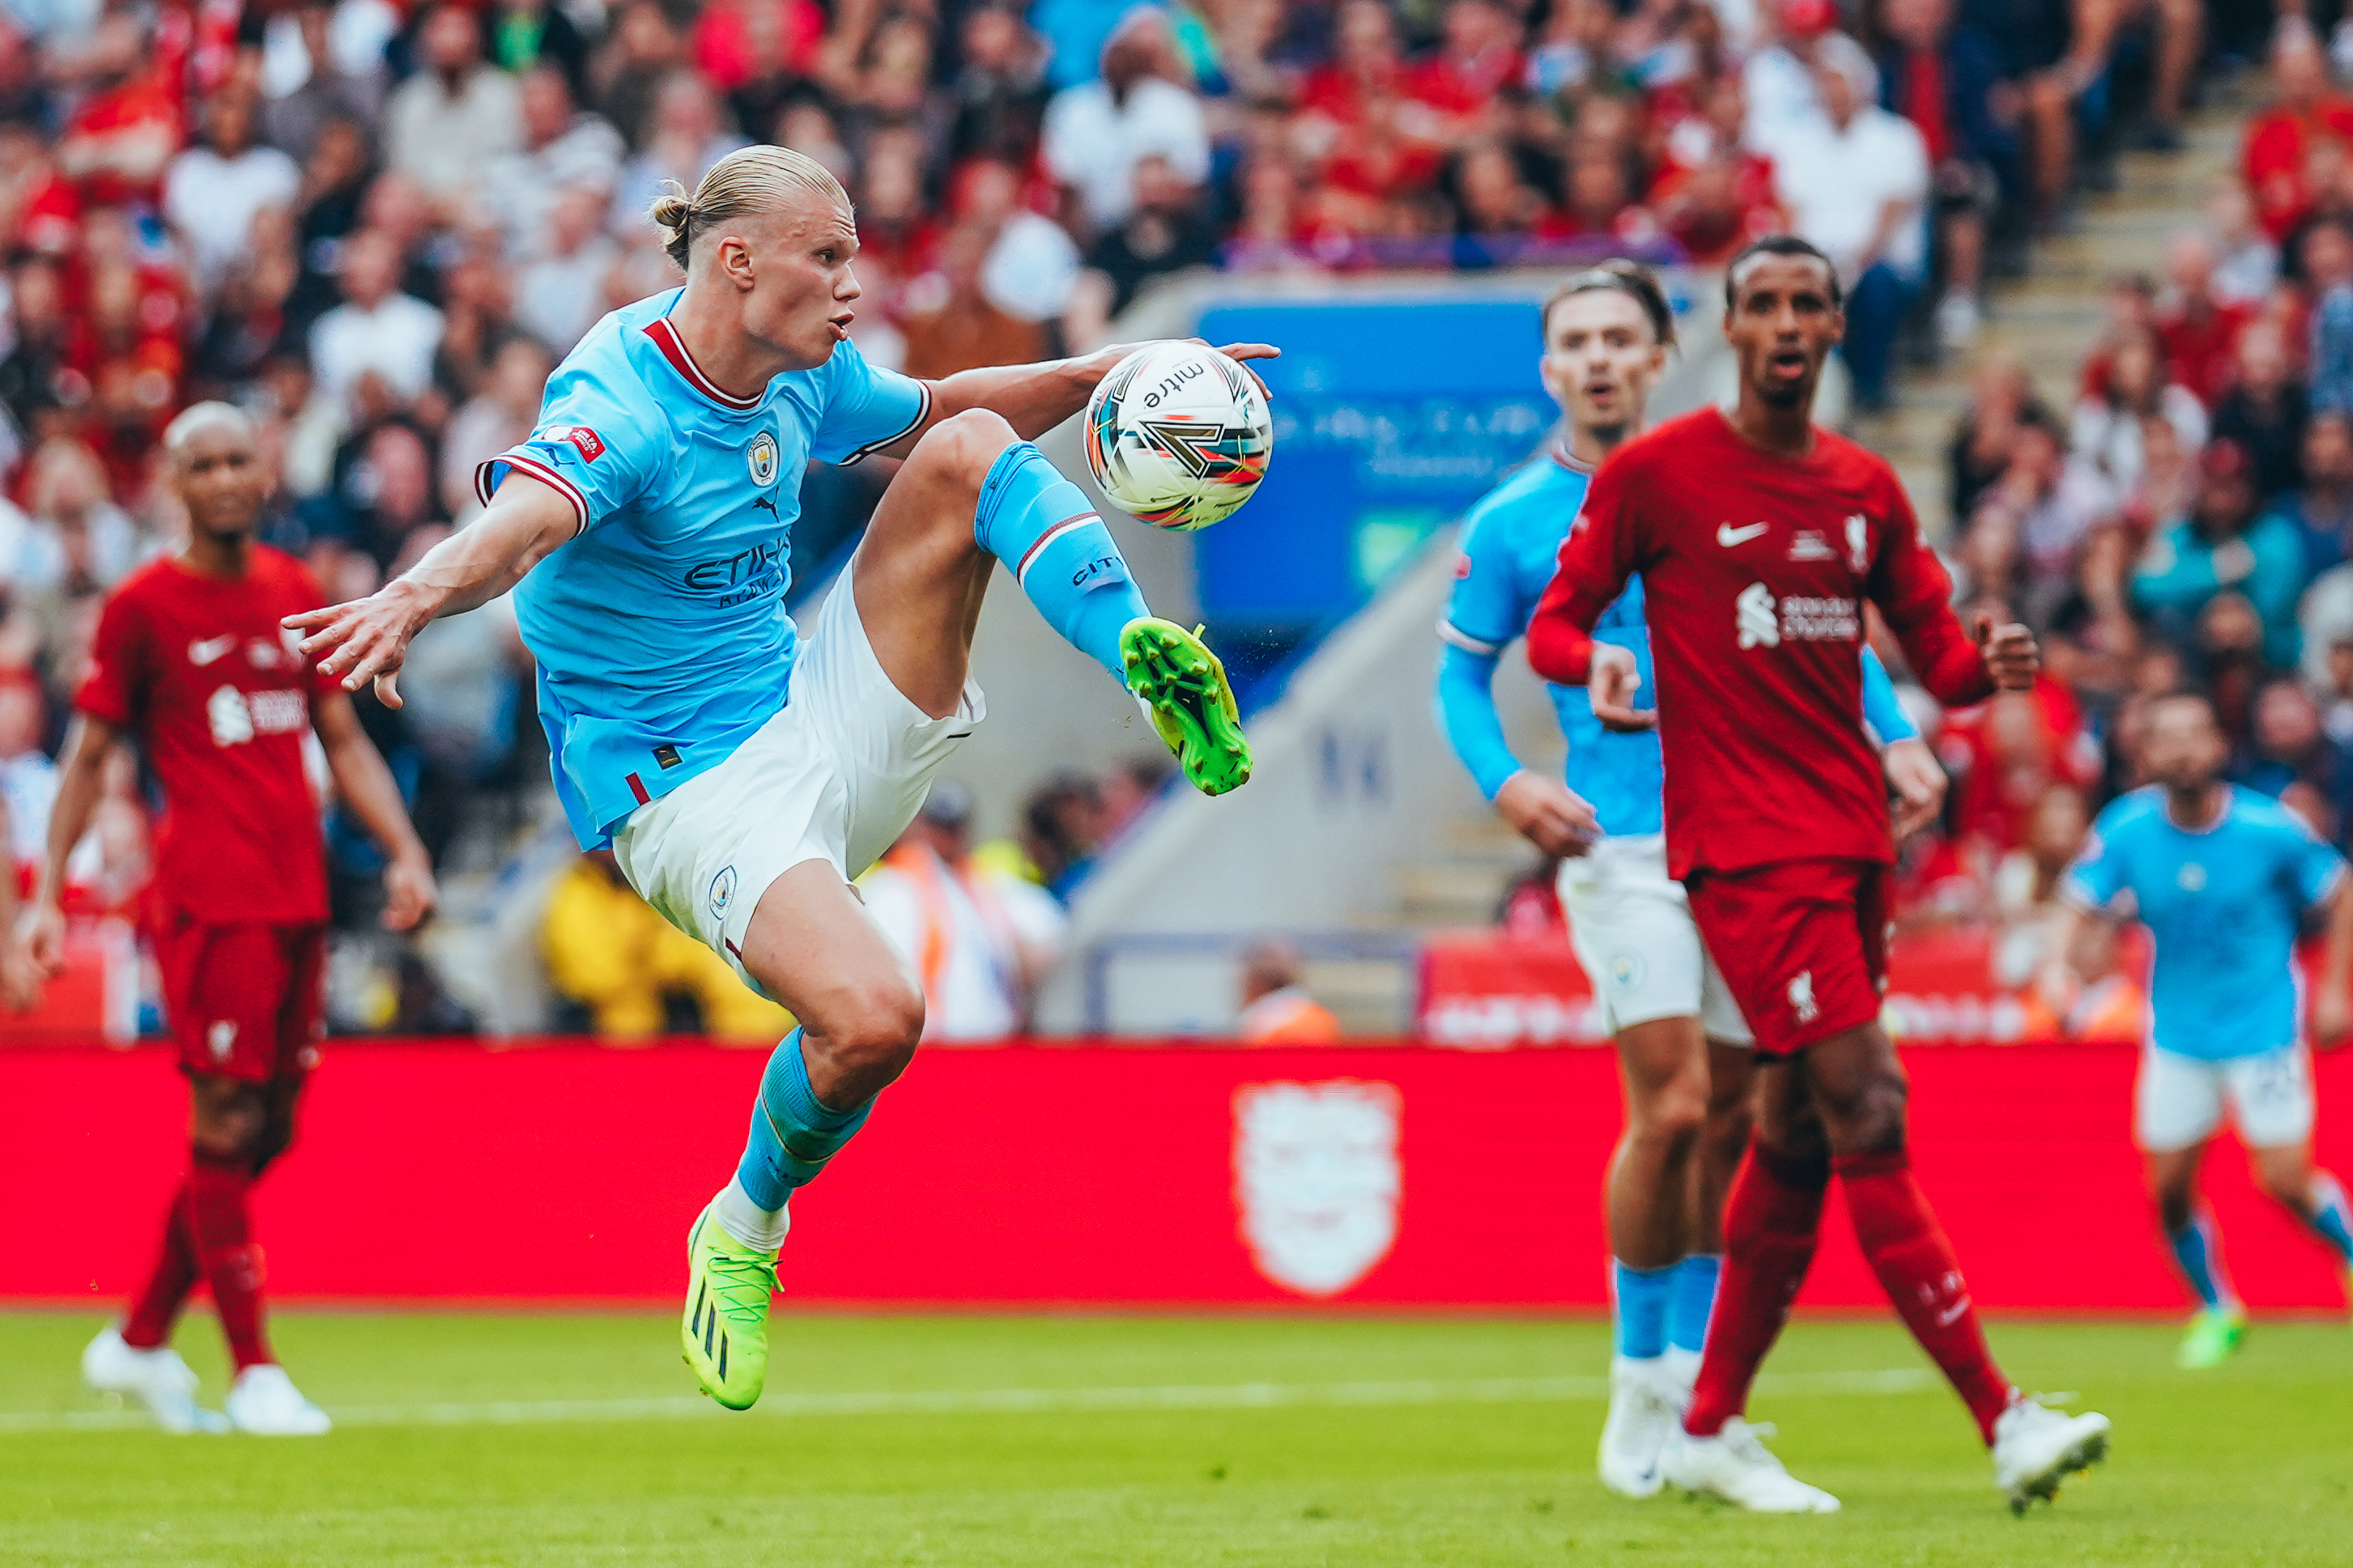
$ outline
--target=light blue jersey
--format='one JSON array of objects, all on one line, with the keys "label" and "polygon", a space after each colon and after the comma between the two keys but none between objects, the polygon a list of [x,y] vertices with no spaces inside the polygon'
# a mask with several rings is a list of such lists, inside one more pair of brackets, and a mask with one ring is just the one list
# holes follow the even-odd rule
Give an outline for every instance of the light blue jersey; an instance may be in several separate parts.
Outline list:
[{"label": "light blue jersey", "polygon": [[538,700],[558,794],[580,845],[596,848],[639,805],[720,763],[787,703],[797,635],[783,605],[789,579],[787,547],[807,462],[851,463],[916,428],[930,407],[924,384],[872,367],[845,341],[818,369],[778,375],[758,397],[733,398],[702,374],[667,318],[683,290],[673,289],[605,316],[549,378],[539,423],[529,439],[481,466],[476,486],[486,502],[509,472],[523,472],[565,494],[577,511],[580,533],[538,564],[514,590],[522,636],[539,663]]},{"label": "light blue jersey", "polygon": [[[1558,446],[1528,464],[1471,509],[1463,524],[1457,576],[1439,633],[1451,646],[1441,664],[1439,693],[1440,721],[1457,752],[1490,800],[1519,765],[1505,743],[1487,682],[1494,660],[1525,629],[1555,571],[1559,550],[1585,498],[1592,472]],[[1616,837],[1662,833],[1662,762],[1656,731],[1623,732],[1608,730],[1594,717],[1585,688],[1547,684],[1547,690],[1568,747],[1564,776],[1569,788],[1593,806],[1604,832]],[[1633,651],[1641,682],[1638,702],[1655,691],[1641,577],[1635,575],[1594,626],[1593,638]],[[1916,736],[1875,656],[1863,650],[1863,714],[1884,742]]]},{"label": "light blue jersey", "polygon": [[2084,852],[2067,874],[2063,892],[2081,907],[2136,914],[2153,934],[2155,951],[2151,991],[2152,1042],[2166,1051],[2210,1061],[2261,1054],[2292,1044],[2299,1037],[2298,990],[2290,961],[2303,915],[2334,895],[2347,869],[2343,858],[2276,802],[2244,789],[2226,785],[2226,807],[2216,825],[2200,831],[2184,830],[2169,818],[2164,790],[2152,785],[2120,797],[2099,815]]}]

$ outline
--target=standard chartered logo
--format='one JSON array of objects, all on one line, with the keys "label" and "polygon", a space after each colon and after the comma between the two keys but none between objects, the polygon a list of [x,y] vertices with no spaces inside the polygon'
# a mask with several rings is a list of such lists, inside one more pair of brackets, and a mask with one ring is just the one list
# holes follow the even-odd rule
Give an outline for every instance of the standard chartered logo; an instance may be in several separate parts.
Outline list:
[{"label": "standard chartered logo", "polygon": [[1739,648],[1778,646],[1780,640],[1779,616],[1776,599],[1762,582],[1753,584],[1740,593],[1736,603]]}]

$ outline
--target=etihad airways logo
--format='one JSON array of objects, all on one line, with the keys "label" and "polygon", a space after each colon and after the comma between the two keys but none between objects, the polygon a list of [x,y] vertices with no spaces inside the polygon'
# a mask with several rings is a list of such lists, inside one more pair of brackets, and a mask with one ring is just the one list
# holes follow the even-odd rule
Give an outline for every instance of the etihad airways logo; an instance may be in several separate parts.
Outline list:
[{"label": "etihad airways logo", "polygon": [[1763,583],[1756,583],[1742,590],[1736,599],[1736,645],[1742,649],[1778,646],[1784,641],[1855,641],[1861,635],[1861,623],[1858,600],[1843,597],[1790,595],[1778,599]]}]

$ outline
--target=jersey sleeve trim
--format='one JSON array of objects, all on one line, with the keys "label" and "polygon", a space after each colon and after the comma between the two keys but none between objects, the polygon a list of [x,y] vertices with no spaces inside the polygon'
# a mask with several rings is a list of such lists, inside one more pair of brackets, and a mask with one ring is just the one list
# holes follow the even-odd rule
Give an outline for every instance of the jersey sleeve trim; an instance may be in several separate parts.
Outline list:
[{"label": "jersey sleeve trim", "polygon": [[870,443],[853,451],[841,460],[838,467],[854,466],[867,458],[903,438],[911,432],[922,427],[930,417],[934,398],[932,384],[929,381],[916,380],[920,399],[914,416],[901,429],[887,437]]},{"label": "jersey sleeve trim", "polygon": [[1449,619],[1442,616],[1436,624],[1436,632],[1441,641],[1477,656],[1490,658],[1500,657],[1502,645],[1480,639],[1463,631]]},{"label": "jersey sleeve trim", "polygon": [[505,475],[499,470],[519,470],[554,489],[569,500],[575,511],[575,538],[589,526],[592,513],[586,497],[575,483],[552,468],[519,449],[512,449],[478,464],[475,475],[475,490],[478,500],[488,508]]}]

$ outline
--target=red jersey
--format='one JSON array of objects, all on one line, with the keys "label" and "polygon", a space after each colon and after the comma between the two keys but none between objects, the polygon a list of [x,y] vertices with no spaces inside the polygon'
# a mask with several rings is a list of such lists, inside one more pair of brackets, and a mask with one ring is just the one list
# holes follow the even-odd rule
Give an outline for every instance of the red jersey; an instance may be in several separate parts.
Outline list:
[{"label": "red jersey", "polygon": [[1881,763],[1862,725],[1862,599],[1877,604],[1925,685],[1947,704],[1978,701],[1993,690],[1978,653],[1949,607],[1950,580],[1924,542],[1901,484],[1885,460],[1837,434],[1817,430],[1812,452],[1794,458],[1757,449],[1712,406],[1674,419],[1628,444],[1600,467],[1527,633],[1530,661],[1550,681],[1580,685],[1587,679],[1593,626],[1635,573],[1642,574],[1664,770],[1664,820],[1671,875],[1681,879],[1695,869],[1727,871],[1799,858],[1893,860]]},{"label": "red jersey", "polygon": [[134,735],[163,785],[167,805],[157,840],[155,893],[162,909],[205,924],[316,922],[327,918],[324,849],[318,806],[306,778],[303,752],[313,698],[338,689],[292,649],[295,637],[280,627],[280,617],[317,607],[324,601],[306,571],[290,555],[256,544],[247,575],[232,582],[201,576],[173,557],[156,560],[126,578],[104,606],[95,640],[90,672],[76,700],[79,710]]}]

